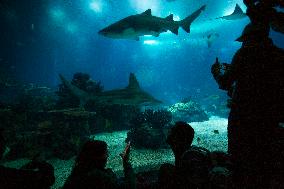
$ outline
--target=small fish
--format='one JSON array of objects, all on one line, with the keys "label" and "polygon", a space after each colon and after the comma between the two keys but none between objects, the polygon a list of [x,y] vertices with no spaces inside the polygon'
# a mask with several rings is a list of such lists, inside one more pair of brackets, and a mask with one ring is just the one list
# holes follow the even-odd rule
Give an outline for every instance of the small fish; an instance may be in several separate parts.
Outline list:
[{"label": "small fish", "polygon": [[214,33],[210,34],[206,36],[206,40],[208,48],[210,48],[212,46],[213,42],[214,42],[218,39],[216,38],[219,38],[219,34],[217,33]]},{"label": "small fish", "polygon": [[112,121],[108,119],[105,119],[105,129],[110,130],[108,131],[112,131],[113,127]]},{"label": "small fish", "polygon": [[213,130],[214,134],[219,134],[219,130]]},{"label": "small fish", "polygon": [[216,100],[220,99],[220,96],[218,95],[211,95],[205,98],[207,101],[207,99],[210,100]]},{"label": "small fish", "polygon": [[201,140],[198,136],[197,139],[197,143],[200,144]]}]

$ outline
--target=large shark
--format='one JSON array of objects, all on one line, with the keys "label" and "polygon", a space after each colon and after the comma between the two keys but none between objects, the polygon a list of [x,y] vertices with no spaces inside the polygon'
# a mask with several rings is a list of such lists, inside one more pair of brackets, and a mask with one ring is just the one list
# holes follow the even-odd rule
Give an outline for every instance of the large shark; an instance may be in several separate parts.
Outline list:
[{"label": "large shark", "polygon": [[247,16],[246,13],[245,14],[237,3],[235,7],[235,8],[233,12],[234,13],[232,13],[228,15],[226,15],[215,19],[219,19],[232,20],[236,20],[244,18]]},{"label": "large shark", "polygon": [[112,90],[106,91],[99,93],[96,95],[92,95],[84,91],[72,84],[67,80],[62,76],[64,75],[59,74],[59,76],[62,82],[70,91],[70,92],[80,100],[80,105],[83,106],[89,101],[91,100],[97,102],[95,103],[104,104],[113,104],[134,105],[157,105],[163,103],[152,96],[146,92],[141,89],[137,80],[134,74],[132,72],[129,77],[129,83],[127,87],[123,89]]},{"label": "large shark", "polygon": [[173,21],[173,14],[171,14],[165,18],[156,17],[151,15],[151,9],[149,9],[144,12],[140,14],[132,15],[112,24],[105,28],[99,31],[99,35],[100,34],[106,37],[118,39],[132,39],[139,40],[140,36],[148,35],[152,35],[158,37],[161,33],[166,32],[169,30],[174,34],[178,35],[178,30],[180,26],[188,33],[190,33],[190,26],[193,21],[200,15],[202,11],[204,11],[206,6],[204,5],[189,16],[184,19],[180,21]]}]

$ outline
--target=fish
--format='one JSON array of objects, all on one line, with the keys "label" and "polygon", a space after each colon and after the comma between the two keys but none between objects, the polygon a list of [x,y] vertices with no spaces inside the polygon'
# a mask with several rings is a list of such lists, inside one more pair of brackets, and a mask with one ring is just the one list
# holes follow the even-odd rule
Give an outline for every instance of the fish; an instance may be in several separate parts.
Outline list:
[{"label": "fish", "polygon": [[219,38],[220,35],[217,33],[214,33],[210,34],[205,37],[206,39],[207,44],[208,48],[210,48],[215,40],[218,38]]},{"label": "fish", "polygon": [[205,10],[206,6],[207,5],[203,5],[203,6],[184,19],[180,21],[173,21],[173,14],[171,14],[165,18],[158,17],[152,16],[151,9],[149,9],[144,12],[143,13],[129,16],[110,25],[103,29],[98,32],[99,34],[109,38],[118,39],[133,39],[139,42],[139,36],[150,35],[157,37],[162,33],[169,30],[174,34],[178,35],[178,30],[181,26],[187,33],[190,33],[190,26],[193,21]]},{"label": "fish", "polygon": [[220,95],[212,95],[205,97],[204,100],[219,100],[221,98]]},{"label": "fish", "polygon": [[113,125],[111,120],[107,119],[105,119],[105,129],[111,132],[113,129]]},{"label": "fish", "polygon": [[162,101],[156,99],[151,95],[143,90],[140,86],[136,77],[134,73],[130,73],[128,86],[122,89],[117,89],[106,91],[101,92],[95,95],[94,94],[90,94],[74,85],[66,79],[64,77],[62,74],[58,74],[63,84],[68,88],[70,92],[80,100],[80,107],[84,107],[88,101],[93,101],[99,104],[103,104],[114,105],[114,104],[121,105],[135,105],[139,106],[152,105],[157,105],[162,104]]},{"label": "fish", "polygon": [[215,134],[219,134],[219,130],[213,130],[214,135]]},{"label": "fish", "polygon": [[216,18],[217,19],[233,20],[243,19],[243,18],[247,17],[246,12],[245,14],[237,3],[235,7],[235,8],[233,12],[232,14],[231,12],[231,14]]},{"label": "fish", "polygon": [[197,141],[198,145],[199,145],[201,141],[200,137],[197,137]]}]

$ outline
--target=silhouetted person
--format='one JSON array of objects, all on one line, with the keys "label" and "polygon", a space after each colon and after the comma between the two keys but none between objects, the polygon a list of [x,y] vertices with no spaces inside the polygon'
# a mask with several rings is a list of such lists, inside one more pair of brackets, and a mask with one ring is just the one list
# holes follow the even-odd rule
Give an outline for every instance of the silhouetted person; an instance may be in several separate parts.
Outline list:
[{"label": "silhouetted person", "polygon": [[190,125],[185,122],[177,122],[171,129],[167,137],[167,142],[170,146],[174,154],[175,158],[175,165],[169,164],[163,164],[160,169],[158,182],[159,188],[192,188],[190,189],[199,188],[205,188],[209,185],[208,180],[208,175],[210,164],[209,151],[203,148],[191,146],[194,136],[194,130]]},{"label": "silhouetted person", "polygon": [[86,142],[83,146],[81,151],[76,160],[75,165],[71,174],[65,184],[63,188],[66,189],[77,189],[81,188],[88,189],[88,188],[93,189],[105,189],[128,188],[135,188],[135,176],[132,168],[130,163],[129,163],[130,143],[126,146],[124,153],[121,156],[123,160],[123,164],[125,176],[124,182],[120,182],[113,171],[105,168],[107,162],[108,156],[107,144],[103,141],[97,140],[91,140]]},{"label": "silhouetted person", "polygon": [[[242,36],[236,40],[242,42],[242,46],[234,56],[231,64],[221,63],[217,59],[211,70],[214,77],[218,84],[220,89],[227,90],[232,99],[230,105],[231,109],[228,122],[228,150],[231,155],[233,163],[235,168],[233,177],[236,187],[247,188],[269,188],[270,180],[274,175],[283,174],[284,169],[283,164],[284,155],[283,150],[283,129],[279,128],[279,123],[284,121],[284,94],[284,68],[284,51],[274,45],[272,41],[269,37],[269,31],[270,29],[268,21],[259,22],[256,20],[246,26]],[[282,145],[279,141],[282,134]],[[253,14],[252,10],[249,14]]]},{"label": "silhouetted person", "polygon": [[[46,189],[50,188],[53,184],[55,180],[53,167],[49,164],[45,162],[39,162],[34,160],[24,166],[20,169],[10,168],[2,166],[0,166],[0,188],[3,189]],[[0,129],[0,159],[2,159],[2,157],[6,149],[5,142],[3,135],[3,130]]]}]

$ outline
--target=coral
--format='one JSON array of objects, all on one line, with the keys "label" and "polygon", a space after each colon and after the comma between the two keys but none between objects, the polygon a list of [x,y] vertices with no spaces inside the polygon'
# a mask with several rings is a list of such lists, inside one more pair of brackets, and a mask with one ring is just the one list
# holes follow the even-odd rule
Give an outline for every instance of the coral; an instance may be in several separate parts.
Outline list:
[{"label": "coral", "polygon": [[163,128],[167,125],[172,121],[172,113],[166,110],[161,110],[155,111],[151,109],[149,109],[142,112],[138,113],[136,117],[132,120],[131,121],[132,126],[134,127],[138,127],[143,124],[145,123],[151,125],[152,125],[153,128]]},{"label": "coral", "polygon": [[127,137],[126,142],[131,141],[134,147],[139,148],[148,148],[155,149],[167,146],[165,140],[166,140],[166,136],[164,132],[164,128],[171,122],[172,118],[172,117],[171,113],[165,110],[160,110],[156,111],[149,109],[143,112],[137,113],[137,114],[135,118],[130,121],[132,129],[127,133]]},{"label": "coral", "polygon": [[185,103],[182,102],[174,104],[167,109],[171,112],[173,116],[173,120],[176,121],[196,122],[197,122],[210,120],[208,116],[198,103],[195,102],[191,100],[187,101],[184,101]]}]

